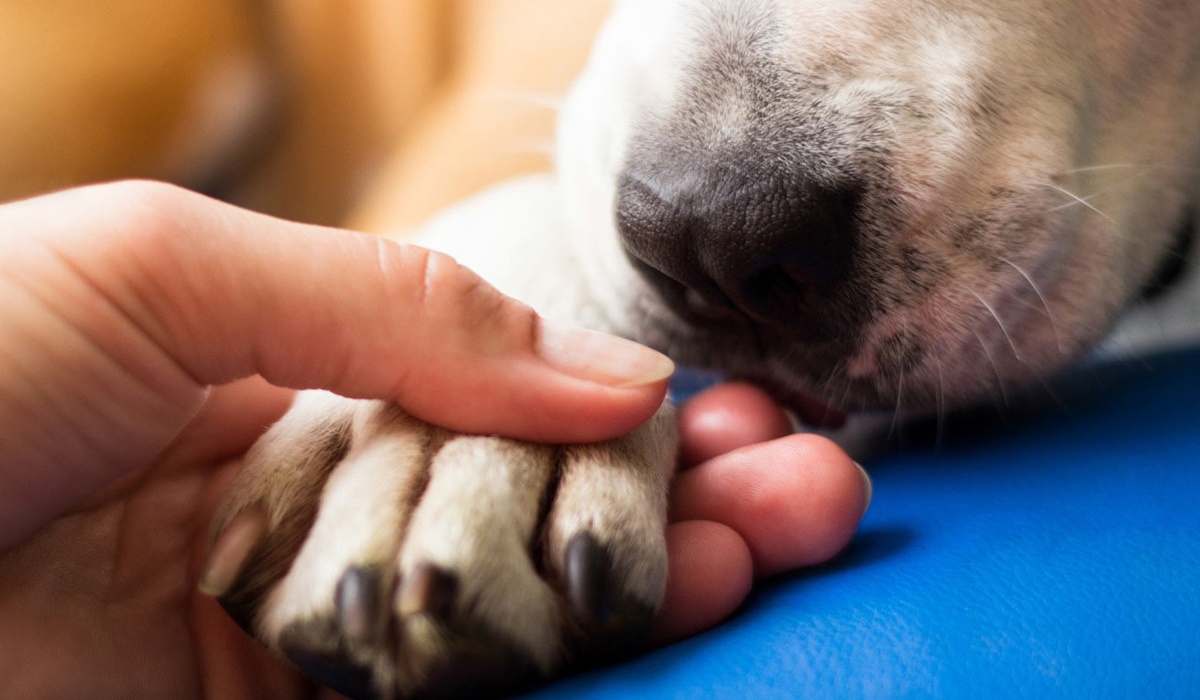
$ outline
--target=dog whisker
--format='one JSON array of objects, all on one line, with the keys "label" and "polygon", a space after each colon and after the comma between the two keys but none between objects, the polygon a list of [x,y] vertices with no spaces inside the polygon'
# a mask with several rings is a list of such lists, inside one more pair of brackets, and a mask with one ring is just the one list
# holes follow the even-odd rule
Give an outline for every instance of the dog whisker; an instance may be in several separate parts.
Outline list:
[{"label": "dog whisker", "polygon": [[888,433],[887,440],[891,441],[894,437],[898,437],[900,417],[903,407],[904,386],[905,376],[903,368],[900,368],[897,384],[895,405],[893,409],[892,421]]},{"label": "dog whisker", "polygon": [[1023,363],[1024,361],[1010,334],[999,316],[994,309],[981,295],[976,292],[972,291],[973,294],[994,319],[1008,343],[1013,353],[1013,356],[1019,361]]},{"label": "dog whisker", "polygon": [[1146,167],[1141,170],[1129,176],[1094,191],[1085,198],[1089,200],[1128,184],[1146,176],[1155,169],[1150,167]]},{"label": "dog whisker", "polygon": [[[1142,178],[1156,169],[1152,166],[1141,166],[1141,170],[1127,177],[1098,189],[1085,196],[1080,196],[1069,191],[1064,188],[1046,183],[1034,183],[1039,185],[1046,186],[1068,195],[1074,200],[1049,209],[1050,212],[1059,211],[1082,204],[1115,225],[1115,221],[1090,202],[1094,199]],[[1075,172],[1087,172],[1092,169],[1084,169],[1076,171],[1067,171],[1068,173]],[[1127,166],[1119,166],[1122,169],[1140,166],[1131,164]],[[1105,166],[1094,166],[1101,169]],[[1111,169],[1119,169],[1116,165]]]},{"label": "dog whisker", "polygon": [[1113,163],[1109,164],[1104,164],[1085,166],[1059,171],[1055,174],[1061,176],[1081,173],[1100,172],[1112,170],[1126,169],[1138,167],[1145,167],[1140,164],[1134,163]]},{"label": "dog whisker", "polygon": [[1146,163],[1114,163],[1079,167],[1055,172],[1055,176],[1065,176],[1079,173],[1100,172],[1136,168],[1140,168],[1147,172],[1163,171],[1174,172],[1196,172],[1198,166],[1180,165],[1170,165]]},{"label": "dog whisker", "polygon": [[1047,396],[1064,415],[1072,415],[1072,411],[1048,382],[1038,373],[1034,378],[1042,388]]},{"label": "dog whisker", "polygon": [[1051,212],[1060,210],[1079,205],[1083,206],[1094,212],[1111,223],[1117,223],[1109,216],[1088,201],[1089,197],[1094,197],[1097,193],[1086,196],[1082,196],[1074,193],[1067,189],[1052,183],[1040,182],[1036,182],[1032,184],[1055,190],[1069,197],[1071,201],[1050,209]]},{"label": "dog whisker", "polygon": [[971,331],[975,336],[988,361],[992,368],[996,378],[998,387],[1006,407],[1010,406],[1009,398],[1004,385],[1003,377],[987,345],[977,331]]},{"label": "dog whisker", "polygon": [[1063,346],[1058,326],[1045,297],[1038,285],[1036,284],[1031,275],[1022,268],[1008,258],[1001,258],[1002,262],[1008,265],[1018,272],[1026,281],[1037,297],[1040,302],[1055,338],[1055,344],[1060,354],[1064,354],[1065,350]]},{"label": "dog whisker", "polygon": [[[834,382],[839,378],[843,377],[847,364],[846,360],[840,359],[835,364],[832,369],[826,376],[822,382],[817,395],[826,400],[828,406],[841,408],[841,403],[834,403],[830,400],[833,394]],[[845,400],[846,394],[844,390],[841,401]],[[848,387],[848,382],[843,382],[843,387]]]},{"label": "dog whisker", "polygon": [[851,383],[842,373],[849,362],[844,361],[839,363],[839,371],[831,376],[831,381],[833,376],[842,376],[842,392],[840,397],[837,402],[832,405],[838,408],[846,408],[846,404],[851,388]]}]

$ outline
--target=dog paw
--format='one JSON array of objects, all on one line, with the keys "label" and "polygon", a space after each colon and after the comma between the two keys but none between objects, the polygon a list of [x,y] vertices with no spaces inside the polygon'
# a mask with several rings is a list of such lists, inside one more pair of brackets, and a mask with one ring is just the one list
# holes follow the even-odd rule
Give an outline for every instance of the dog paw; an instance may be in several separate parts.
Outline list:
[{"label": "dog paw", "polygon": [[667,408],[635,432],[608,443],[551,447],[497,438],[454,434],[418,421],[391,404],[348,400],[320,392],[306,392],[288,414],[256,444],[215,518],[213,546],[203,586],[216,595],[235,619],[306,672],[343,693],[360,697],[380,697],[498,693],[547,676],[569,665],[589,662],[636,649],[661,601],[666,579],[665,519],[667,486],[675,457],[674,419]]}]

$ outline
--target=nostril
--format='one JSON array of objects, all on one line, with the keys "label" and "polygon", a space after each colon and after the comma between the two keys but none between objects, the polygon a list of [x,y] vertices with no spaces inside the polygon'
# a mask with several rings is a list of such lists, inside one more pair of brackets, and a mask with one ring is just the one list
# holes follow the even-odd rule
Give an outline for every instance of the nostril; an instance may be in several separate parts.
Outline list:
[{"label": "nostril", "polygon": [[850,274],[858,242],[859,188],[852,186],[824,187],[808,181],[770,182],[759,190],[749,204],[742,202],[742,210],[751,213],[738,220],[730,220],[714,229],[708,244],[713,252],[712,273],[718,284],[746,313],[760,321],[789,321],[801,314],[822,313],[821,299],[828,298]]},{"label": "nostril", "polygon": [[747,166],[736,169],[706,168],[694,170],[644,167],[625,171],[618,182],[615,218],[624,248],[636,266],[667,301],[691,312],[707,311],[709,315],[739,314],[761,322],[790,322],[800,315],[820,314],[819,299],[829,295],[849,273],[857,240],[857,220],[861,188],[851,182],[827,186],[800,175],[773,172],[747,173]]},{"label": "nostril", "polygon": [[746,310],[756,315],[772,318],[782,317],[804,305],[811,289],[811,285],[790,274],[781,266],[772,266],[749,277],[742,286],[739,301]]}]

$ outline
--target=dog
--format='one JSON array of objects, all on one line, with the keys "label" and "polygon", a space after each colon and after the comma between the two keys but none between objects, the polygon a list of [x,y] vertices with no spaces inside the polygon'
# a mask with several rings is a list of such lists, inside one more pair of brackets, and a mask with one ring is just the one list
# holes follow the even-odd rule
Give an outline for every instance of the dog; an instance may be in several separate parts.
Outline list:
[{"label": "dog", "polygon": [[[1115,0],[913,0],[618,0],[560,116],[556,175],[509,182],[453,208],[429,226],[422,242],[449,253],[545,315],[635,338],[689,364],[762,383],[785,400],[851,413],[941,414],[1047,377],[1094,351],[1126,311],[1188,276],[1200,127],[1200,7],[1188,2]],[[597,445],[548,446],[453,433],[422,423],[389,403],[352,401],[313,391],[254,447],[214,523],[214,551],[241,571],[235,583],[215,592],[238,620],[301,667],[343,692],[360,696],[495,691],[628,646],[644,632],[662,597],[666,577],[665,511],[676,440],[669,406],[627,436]]]}]

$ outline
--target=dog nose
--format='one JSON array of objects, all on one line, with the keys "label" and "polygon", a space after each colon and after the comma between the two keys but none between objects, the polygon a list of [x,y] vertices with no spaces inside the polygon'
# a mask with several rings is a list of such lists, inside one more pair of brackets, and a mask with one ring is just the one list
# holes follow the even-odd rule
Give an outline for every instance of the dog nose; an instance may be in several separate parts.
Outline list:
[{"label": "dog nose", "polygon": [[628,170],[617,183],[616,218],[622,242],[637,267],[671,299],[683,298],[696,311],[739,313],[761,323],[782,323],[813,312],[813,306],[849,272],[856,243],[856,214],[860,189],[853,185],[830,186],[799,177],[755,177],[744,172],[729,177],[655,177]]}]

